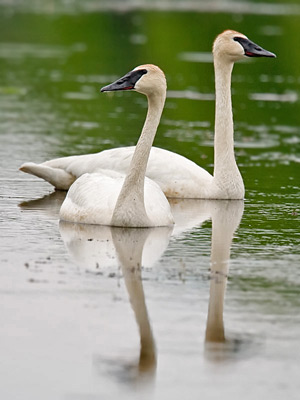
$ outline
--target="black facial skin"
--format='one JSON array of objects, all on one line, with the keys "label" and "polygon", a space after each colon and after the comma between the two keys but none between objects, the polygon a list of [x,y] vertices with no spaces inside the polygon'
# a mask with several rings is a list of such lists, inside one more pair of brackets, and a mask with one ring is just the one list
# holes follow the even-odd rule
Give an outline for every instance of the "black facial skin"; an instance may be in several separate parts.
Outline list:
[{"label": "black facial skin", "polygon": [[131,71],[121,78],[114,82],[102,88],[101,87],[101,92],[110,91],[126,90],[130,90],[134,89],[135,85],[140,78],[145,74],[147,73],[147,69],[141,69],[139,70],[135,70]]},{"label": "black facial skin", "polygon": [[240,37],[237,36],[232,39],[238,42],[239,42],[244,49],[245,53],[246,56],[251,57],[276,57],[276,55],[275,54],[264,49],[248,39]]}]

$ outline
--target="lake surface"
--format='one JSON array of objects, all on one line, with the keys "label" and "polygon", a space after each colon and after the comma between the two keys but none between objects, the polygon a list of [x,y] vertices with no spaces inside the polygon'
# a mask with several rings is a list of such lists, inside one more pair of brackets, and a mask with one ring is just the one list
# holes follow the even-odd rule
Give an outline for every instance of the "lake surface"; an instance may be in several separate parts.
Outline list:
[{"label": "lake surface", "polygon": [[[105,2],[55,1],[39,2],[0,1],[0,199],[1,203],[0,308],[2,319],[0,334],[0,397],[7,400],[178,399],[264,399],[299,399],[300,276],[299,261],[300,60],[299,45],[300,8],[298,2],[252,1],[217,2],[151,1]],[[277,54],[277,58],[246,60],[235,65],[232,80],[236,156],[246,187],[245,201],[171,201],[176,223],[174,229],[161,228],[141,230],[82,226],[59,223],[58,214],[65,192],[55,192],[49,184],[17,170],[24,161],[40,162],[60,156],[90,153],[113,147],[135,144],[144,120],[147,104],[144,96],[134,93],[100,94],[99,89],[141,63],[155,63],[165,71],[168,83],[168,98],[154,145],[183,154],[213,172],[214,80],[211,49],[215,36],[227,27],[242,32],[259,45]]]}]

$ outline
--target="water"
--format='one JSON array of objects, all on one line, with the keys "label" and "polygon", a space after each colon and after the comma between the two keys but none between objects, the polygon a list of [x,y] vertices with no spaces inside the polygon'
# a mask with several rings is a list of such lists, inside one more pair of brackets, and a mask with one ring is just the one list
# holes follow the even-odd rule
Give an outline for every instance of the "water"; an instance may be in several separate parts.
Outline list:
[{"label": "water", "polygon": [[[0,333],[0,394],[3,399],[141,399],[194,398],[297,399],[299,391],[299,286],[299,125],[300,61],[298,52],[300,12],[298,3],[249,2],[189,2],[108,2],[80,1],[16,2],[0,2],[0,99],[1,227],[0,284],[2,321]],[[65,193],[54,192],[50,185],[17,170],[24,161],[40,162],[59,156],[96,152],[102,149],[135,143],[145,115],[146,101],[140,94],[124,93],[108,96],[98,90],[140,63],[155,62],[165,71],[168,82],[168,97],[155,144],[187,156],[211,172],[213,165],[214,82],[210,52],[213,38],[226,27],[236,29],[278,56],[274,59],[256,59],[234,65],[232,88],[235,126],[236,155],[246,187],[246,202],[176,201],[171,204],[177,221],[175,229],[132,230],[80,227],[59,223],[58,212]]]}]

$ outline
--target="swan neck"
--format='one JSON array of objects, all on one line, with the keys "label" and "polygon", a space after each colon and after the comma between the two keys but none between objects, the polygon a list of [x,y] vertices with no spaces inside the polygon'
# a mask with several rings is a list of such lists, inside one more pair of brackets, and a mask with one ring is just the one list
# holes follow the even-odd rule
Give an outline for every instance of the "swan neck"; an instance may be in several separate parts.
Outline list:
[{"label": "swan neck", "polygon": [[237,169],[234,153],[234,140],[232,107],[231,96],[231,75],[233,67],[233,62],[226,61],[219,57],[215,57],[214,61],[215,77],[216,100],[215,109],[215,132],[214,155],[214,176],[217,180],[225,171],[229,172]]},{"label": "swan neck", "polygon": [[164,105],[165,100],[165,96],[160,96],[153,94],[147,96],[148,102],[148,109],[146,119],[139,139],[136,146],[135,151],[133,155],[128,174],[126,179],[132,182],[136,182],[143,187],[140,181],[144,181],[146,170],[151,148],[153,143],[160,120]]},{"label": "swan neck", "polygon": [[166,89],[163,90],[147,95],[148,103],[148,109],[146,119],[139,139],[136,146],[131,162],[128,173],[126,177],[117,201],[113,216],[113,224],[118,225],[118,215],[122,214],[124,209],[135,209],[134,215],[138,215],[139,223],[142,226],[150,222],[146,213],[144,202],[144,187],[145,175],[150,152],[155,136],[160,120],[164,105],[166,96]]}]

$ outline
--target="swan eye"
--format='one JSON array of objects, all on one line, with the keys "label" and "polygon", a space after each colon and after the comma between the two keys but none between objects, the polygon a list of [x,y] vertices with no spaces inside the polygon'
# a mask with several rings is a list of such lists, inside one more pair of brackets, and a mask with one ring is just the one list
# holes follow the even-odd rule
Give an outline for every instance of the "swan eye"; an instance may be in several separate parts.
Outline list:
[{"label": "swan eye", "polygon": [[247,47],[251,46],[252,49],[259,52],[263,50],[262,48],[254,43],[248,39],[239,37],[235,37],[232,39],[240,43],[245,50],[245,53]]},{"label": "swan eye", "polygon": [[134,88],[135,83],[140,79],[142,75],[146,74],[148,72],[146,69],[142,69],[140,70],[134,70],[125,75],[124,77],[119,79],[117,83],[119,85],[121,85],[125,83],[125,82],[130,83],[131,83]]},{"label": "swan eye", "polygon": [[121,87],[125,84],[129,85],[125,88],[122,88],[126,90],[134,89],[134,88],[136,84],[142,76],[148,72],[146,69],[141,69],[139,70],[134,70],[125,75],[124,77],[119,80]]},{"label": "swan eye", "polygon": [[138,70],[135,70],[131,71],[121,78],[111,84],[106,86],[101,89],[101,92],[108,91],[126,90],[130,90],[134,89],[135,85],[137,82],[141,77],[142,76],[148,72],[146,69],[142,69]]},{"label": "swan eye", "polygon": [[249,42],[247,41],[249,40],[241,37],[239,37],[237,36],[233,38],[233,40],[239,42],[243,47],[243,43]]},{"label": "swan eye", "polygon": [[133,71],[132,76],[133,80],[135,80],[135,84],[143,75],[148,73],[147,69],[139,69],[141,70],[137,70]]}]

